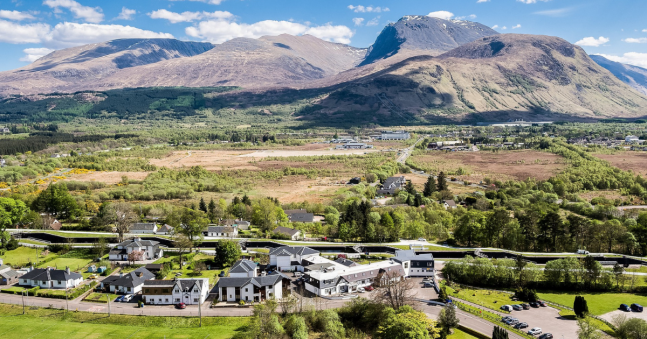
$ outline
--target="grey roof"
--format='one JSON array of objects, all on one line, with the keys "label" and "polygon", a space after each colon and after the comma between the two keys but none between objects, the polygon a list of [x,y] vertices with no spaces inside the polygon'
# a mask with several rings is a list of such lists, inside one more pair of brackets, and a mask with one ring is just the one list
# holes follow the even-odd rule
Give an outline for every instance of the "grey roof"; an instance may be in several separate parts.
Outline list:
[{"label": "grey roof", "polygon": [[330,263],[321,263],[319,264],[315,264],[304,267],[306,270],[313,271],[321,270],[327,268],[334,266],[335,266],[334,264]]},{"label": "grey roof", "polygon": [[158,232],[169,232],[173,230],[174,228],[172,226],[165,224],[158,228]]},{"label": "grey roof", "polygon": [[22,276],[21,278],[30,280],[41,281],[60,281],[75,280],[83,277],[80,273],[71,272],[68,274],[66,270],[58,270],[50,268],[44,269],[35,269]]},{"label": "grey roof", "polygon": [[118,286],[133,287],[142,285],[146,280],[154,279],[155,275],[143,267],[141,267],[133,271],[122,276],[110,276],[104,279],[101,283],[107,283],[114,286]]},{"label": "grey roof", "polygon": [[20,274],[7,265],[0,265],[0,276],[5,278],[7,279],[11,279],[20,276]]},{"label": "grey roof", "polygon": [[290,221],[295,222],[313,222],[314,220],[314,214],[312,213],[295,213],[289,216]]},{"label": "grey roof", "polygon": [[300,255],[300,256],[312,254],[318,254],[319,252],[313,249],[308,247],[298,246],[293,247],[289,246],[282,246],[277,248],[272,249],[269,254],[272,255],[283,256]]},{"label": "grey roof", "polygon": [[300,232],[300,230],[279,226],[273,230],[273,232],[278,233],[284,234],[289,236],[293,236]]},{"label": "grey roof", "polygon": [[209,226],[207,232],[220,233],[229,233],[234,232],[235,229],[233,227],[227,226]]},{"label": "grey roof", "polygon": [[276,273],[264,276],[258,277],[250,277],[252,278],[244,277],[238,278],[230,277],[226,277],[220,278],[218,282],[212,290],[212,292],[218,293],[220,287],[242,287],[251,283],[252,284],[258,287],[267,286],[272,286],[276,284],[283,279],[291,279],[280,272],[276,272]]},{"label": "grey roof", "polygon": [[455,207],[457,206],[454,200],[446,200],[443,202],[447,204],[447,205],[451,207]]},{"label": "grey roof", "polygon": [[[381,272],[388,273],[394,272],[398,276],[404,276],[405,274],[403,267],[400,264],[394,263],[394,265],[389,267],[381,268],[373,270],[370,270],[370,264],[366,271],[349,274],[340,274],[340,278],[350,282],[361,280],[372,277],[377,277]],[[361,274],[364,273],[364,275]]]},{"label": "grey roof", "polygon": [[164,266],[164,264],[146,264],[144,267],[148,270],[150,271],[153,270],[162,270]]},{"label": "grey roof", "polygon": [[127,252],[125,248],[123,249],[113,249],[109,251],[109,255],[116,255],[123,254],[127,254]]},{"label": "grey roof", "polygon": [[335,261],[335,262],[345,266],[350,267],[356,266],[359,265],[355,262],[351,260],[344,258],[337,258]]},{"label": "grey roof", "polygon": [[284,210],[284,213],[288,215],[288,216],[293,214],[302,213],[307,213],[307,210],[303,209],[295,209],[291,210]]},{"label": "grey roof", "polygon": [[156,224],[154,223],[134,223],[130,228],[131,232],[133,230],[137,230],[142,231],[147,230],[151,231],[155,230]]},{"label": "grey roof", "polygon": [[239,260],[234,263],[229,271],[231,273],[247,273],[256,270],[257,266],[255,262],[248,260]]},{"label": "grey roof", "polygon": [[396,250],[396,254],[394,258],[393,259],[400,262],[405,261],[417,260],[424,261],[429,261],[433,260],[433,256],[431,253],[425,254],[416,254],[414,250]]},{"label": "grey roof", "polygon": [[128,239],[121,243],[116,246],[127,247],[137,247],[154,246],[159,245],[159,242],[150,240],[135,240],[135,238],[131,239]]},{"label": "grey roof", "polygon": [[[383,184],[383,188],[386,189],[390,188],[391,185],[395,185],[396,187],[404,185],[405,181],[404,177],[402,176],[398,177],[391,177],[387,178]],[[400,181],[400,183],[397,182]]]},{"label": "grey roof", "polygon": [[191,279],[192,280],[184,279],[182,280],[178,280],[175,282],[179,283],[182,291],[189,290],[189,291],[193,289],[194,286],[198,284],[198,282],[201,282],[201,280]]},{"label": "grey roof", "polygon": [[175,281],[173,280],[148,280],[144,281],[144,286],[167,286],[171,287],[175,285]]}]

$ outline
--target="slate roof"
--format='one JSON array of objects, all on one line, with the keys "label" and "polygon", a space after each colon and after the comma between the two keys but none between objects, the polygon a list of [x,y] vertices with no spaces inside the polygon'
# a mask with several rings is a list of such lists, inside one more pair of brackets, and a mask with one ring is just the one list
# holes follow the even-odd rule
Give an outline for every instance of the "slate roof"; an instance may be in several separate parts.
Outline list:
[{"label": "slate roof", "polygon": [[165,264],[148,264],[144,266],[146,267],[145,268],[150,271],[159,271],[163,269],[164,265]]},{"label": "slate roof", "polygon": [[69,273],[65,270],[57,270],[50,268],[46,268],[44,269],[35,269],[22,276],[21,278],[24,279],[39,281],[60,281],[75,280],[81,278],[82,280],[82,275],[78,273],[72,272]]},{"label": "slate roof", "polygon": [[276,272],[276,273],[265,276],[257,277],[240,277],[242,278],[226,277],[220,278],[218,282],[212,290],[212,293],[218,293],[220,287],[242,287],[251,283],[255,286],[259,287],[268,286],[273,286],[283,279],[291,279],[280,272]]},{"label": "slate roof", "polygon": [[313,222],[314,220],[314,214],[312,213],[295,213],[291,215],[290,214],[289,218],[291,222]]},{"label": "slate roof", "polygon": [[122,249],[113,249],[109,251],[109,255],[116,255],[127,254],[127,250],[124,248]]},{"label": "slate roof", "polygon": [[116,246],[127,247],[143,247],[154,246],[159,245],[159,242],[150,240],[138,240],[132,239],[128,239],[121,243]]},{"label": "slate roof", "polygon": [[231,273],[246,273],[255,271],[257,267],[256,263],[252,261],[248,260],[239,260],[234,263],[229,271]]},{"label": "slate roof", "polygon": [[144,281],[144,287],[148,287],[155,286],[157,287],[162,286],[167,286],[171,287],[175,285],[175,281],[171,280],[148,280]]},{"label": "slate roof", "polygon": [[279,226],[273,230],[273,232],[287,235],[291,237],[295,235],[300,232],[299,230],[285,227],[281,226]]},{"label": "slate roof", "polygon": [[302,256],[312,254],[318,254],[319,252],[313,249],[308,247],[298,246],[290,247],[292,246],[280,246],[282,247],[275,248],[270,251],[269,255],[285,256],[298,255]]},{"label": "slate roof", "polygon": [[136,231],[154,231],[156,226],[156,224],[154,223],[134,223],[130,228],[131,231],[135,230]]},{"label": "slate roof", "polygon": [[392,258],[395,260],[400,262],[405,261],[417,260],[418,261],[432,261],[434,256],[430,253],[426,254],[416,254],[414,250],[396,250],[396,255]]},{"label": "slate roof", "polygon": [[158,233],[162,233],[166,232],[166,233],[170,232],[174,230],[174,228],[166,224],[165,224],[161,226],[160,226],[157,231]]},{"label": "slate roof", "polygon": [[445,200],[444,203],[446,204],[450,207],[457,207],[457,206],[454,200]]},{"label": "slate roof", "polygon": [[20,276],[20,274],[12,269],[10,266],[6,265],[0,265],[0,276],[5,278],[8,279],[12,279],[16,277]]},{"label": "slate roof", "polygon": [[207,232],[214,233],[230,233],[234,232],[234,228],[229,226],[209,226],[207,230]]},{"label": "slate roof", "polygon": [[134,271],[133,271],[122,276],[110,276],[104,279],[102,283],[111,285],[116,286],[133,287],[143,285],[144,281],[155,278],[155,275],[142,266]]},{"label": "slate roof", "polygon": [[284,210],[284,213],[289,216],[293,214],[303,213],[307,213],[307,210],[303,209],[294,209],[292,210]]},{"label": "slate roof", "polygon": [[405,180],[403,176],[399,176],[401,177],[391,177],[387,178],[383,184],[383,188],[386,189],[391,188],[392,185],[396,188],[403,186],[405,184]]},{"label": "slate roof", "polygon": [[336,263],[349,267],[357,266],[358,264],[355,262],[351,260],[344,258],[337,258],[335,261]]}]

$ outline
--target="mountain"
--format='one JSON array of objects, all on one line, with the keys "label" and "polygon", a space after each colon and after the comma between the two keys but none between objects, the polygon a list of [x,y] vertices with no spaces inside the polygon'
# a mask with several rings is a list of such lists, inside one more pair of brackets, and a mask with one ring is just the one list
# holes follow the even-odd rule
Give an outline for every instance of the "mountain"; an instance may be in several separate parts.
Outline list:
[{"label": "mountain", "polygon": [[0,93],[25,93],[29,94],[45,92],[83,90],[85,83],[103,78],[124,69],[130,69],[140,66],[176,58],[187,58],[201,54],[214,48],[214,44],[208,43],[179,41],[174,39],[120,39],[102,43],[86,45],[55,51],[18,70],[0,73]]},{"label": "mountain", "polygon": [[635,66],[612,61],[600,55],[590,55],[591,59],[593,60],[601,66],[608,70],[619,79],[628,84],[642,94],[647,95],[647,69]]},{"label": "mountain", "polygon": [[[356,71],[349,71],[327,80],[329,92],[327,96],[316,101],[316,107],[306,110],[303,119],[329,120],[338,117],[376,123],[389,120],[429,122],[470,120],[475,121],[505,121],[511,118],[562,120],[591,120],[614,116],[633,117],[644,113],[647,99],[597,64],[579,47],[555,37],[513,34],[504,34],[479,39],[438,56],[416,56],[368,74],[353,78]],[[327,114],[317,118],[316,114]]]},{"label": "mountain", "polygon": [[369,64],[381,59],[386,59],[404,50],[414,51],[418,50],[430,55],[438,55],[457,47],[483,37],[500,34],[492,29],[479,23],[461,20],[447,20],[425,16],[405,16],[396,22],[386,26],[368,51],[365,59],[361,65]]}]

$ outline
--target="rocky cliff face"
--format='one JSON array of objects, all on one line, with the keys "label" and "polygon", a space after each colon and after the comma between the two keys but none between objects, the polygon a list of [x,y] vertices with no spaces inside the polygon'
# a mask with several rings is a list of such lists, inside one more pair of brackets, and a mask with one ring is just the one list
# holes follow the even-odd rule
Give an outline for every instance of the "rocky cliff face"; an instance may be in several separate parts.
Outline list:
[{"label": "rocky cliff face", "polygon": [[430,55],[437,55],[475,40],[479,38],[499,34],[495,30],[478,23],[460,20],[446,20],[425,16],[405,16],[397,22],[387,25],[369,49],[362,65],[369,64],[377,60],[389,58],[402,50],[419,50]]},{"label": "rocky cliff face", "polygon": [[615,62],[598,55],[590,55],[591,59],[601,66],[609,71],[622,81],[626,83],[644,95],[647,95],[647,69],[631,65]]}]

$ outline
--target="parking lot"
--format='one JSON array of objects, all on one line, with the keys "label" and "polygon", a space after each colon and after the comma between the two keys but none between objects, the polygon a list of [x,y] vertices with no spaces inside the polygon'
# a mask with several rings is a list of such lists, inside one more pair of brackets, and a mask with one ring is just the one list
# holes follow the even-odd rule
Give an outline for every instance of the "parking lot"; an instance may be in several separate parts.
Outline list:
[{"label": "parking lot", "polygon": [[638,318],[647,321],[647,313],[645,312],[628,312],[620,310],[616,310],[605,314],[601,316],[600,317],[608,321],[613,323],[613,318],[618,315],[624,315],[628,318]]},{"label": "parking lot", "polygon": [[529,310],[513,311],[509,314],[520,321],[528,324],[528,328],[525,329],[526,332],[532,328],[538,327],[542,329],[542,333],[549,333],[553,334],[554,338],[576,338],[578,327],[576,321],[560,316],[558,310],[551,307],[541,307],[535,308],[531,307]]}]

